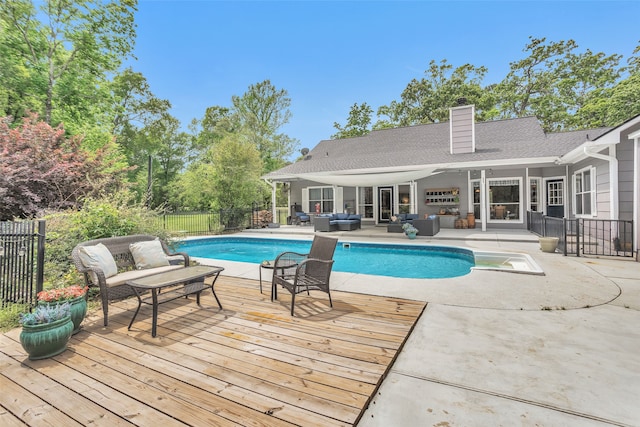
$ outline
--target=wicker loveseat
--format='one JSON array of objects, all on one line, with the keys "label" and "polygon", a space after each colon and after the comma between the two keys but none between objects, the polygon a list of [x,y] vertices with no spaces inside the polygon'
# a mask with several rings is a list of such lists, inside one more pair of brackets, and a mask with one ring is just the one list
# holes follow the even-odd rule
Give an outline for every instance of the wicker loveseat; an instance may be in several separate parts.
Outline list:
[{"label": "wicker loveseat", "polygon": [[[185,253],[171,253],[164,241],[158,240],[166,259],[166,265],[145,268],[141,268],[141,263],[136,269],[136,262],[130,248],[132,244],[138,244],[142,242],[153,242],[158,238],[148,235],[133,235],[98,239],[80,243],[72,250],[72,258],[76,268],[84,277],[85,283],[90,286],[99,286],[104,316],[104,325],[108,326],[108,301],[120,299],[134,294],[133,289],[125,283],[130,280],[166,271],[185,267],[189,265],[189,256]],[[91,247],[97,248],[101,244],[107,248],[112,257],[116,267],[115,274],[105,274],[105,269],[95,266],[87,268],[86,251],[82,248]]]}]

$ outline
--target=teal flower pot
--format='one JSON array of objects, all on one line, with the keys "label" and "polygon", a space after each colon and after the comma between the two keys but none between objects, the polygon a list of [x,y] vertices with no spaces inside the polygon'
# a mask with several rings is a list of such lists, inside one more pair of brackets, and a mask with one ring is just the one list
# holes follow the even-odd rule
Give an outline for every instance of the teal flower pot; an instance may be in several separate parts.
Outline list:
[{"label": "teal flower pot", "polygon": [[407,233],[408,238],[413,240],[414,239],[416,238],[416,233]]},{"label": "teal flower pot", "polygon": [[61,353],[66,350],[68,342],[72,334],[74,326],[70,316],[50,323],[31,325],[23,325],[23,329],[20,335],[20,341],[30,360],[37,360],[52,357]]},{"label": "teal flower pot", "polygon": [[85,317],[87,310],[87,302],[85,296],[81,296],[70,300],[58,302],[49,302],[39,301],[38,304],[41,305],[50,305],[61,304],[64,302],[69,302],[70,306],[71,314],[71,319],[74,325],[73,334],[77,334],[80,330],[80,326]]}]

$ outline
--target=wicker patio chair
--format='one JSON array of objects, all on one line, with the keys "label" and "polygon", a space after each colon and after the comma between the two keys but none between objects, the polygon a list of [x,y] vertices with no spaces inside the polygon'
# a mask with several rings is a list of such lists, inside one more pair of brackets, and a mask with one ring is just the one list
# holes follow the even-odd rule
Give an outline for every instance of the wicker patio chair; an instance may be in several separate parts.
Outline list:
[{"label": "wicker patio chair", "polygon": [[328,294],[331,308],[332,304],[329,282],[332,268],[334,262],[333,257],[338,239],[315,235],[309,254],[303,254],[292,252],[284,252],[277,257],[274,264],[272,284],[271,300],[277,299],[278,284],[292,294],[291,303],[291,315],[294,315],[295,296],[299,293],[312,290],[319,290]]}]

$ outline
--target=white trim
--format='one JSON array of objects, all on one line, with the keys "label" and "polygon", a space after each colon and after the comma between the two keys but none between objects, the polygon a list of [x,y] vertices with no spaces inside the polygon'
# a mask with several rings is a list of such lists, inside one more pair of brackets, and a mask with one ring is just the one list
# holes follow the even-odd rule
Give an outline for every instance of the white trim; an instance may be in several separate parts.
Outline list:
[{"label": "white trim", "polygon": [[480,185],[480,203],[481,217],[482,231],[486,233],[487,227],[487,216],[486,212],[488,211],[487,202],[487,198],[486,177],[486,170],[482,168],[481,172]]},{"label": "white trim", "polygon": [[634,167],[633,180],[634,184],[633,205],[633,225],[635,232],[633,237],[634,241],[634,247],[638,252],[639,250],[638,246],[640,242],[640,181],[640,130],[630,135],[634,140]]},{"label": "white trim", "polygon": [[512,219],[490,219],[490,212],[491,204],[490,202],[486,204],[486,209],[484,213],[489,223],[504,224],[506,223],[523,224],[524,222],[523,199],[523,176],[515,176],[513,177],[493,177],[486,180],[485,190],[486,194],[490,194],[490,182],[495,181],[501,181],[514,180],[518,181],[519,191],[519,218],[511,220]]}]

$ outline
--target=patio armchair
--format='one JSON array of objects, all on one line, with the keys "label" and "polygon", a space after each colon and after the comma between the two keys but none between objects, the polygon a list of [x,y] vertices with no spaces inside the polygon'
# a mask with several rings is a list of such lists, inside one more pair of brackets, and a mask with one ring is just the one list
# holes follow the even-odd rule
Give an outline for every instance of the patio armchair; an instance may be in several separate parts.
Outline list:
[{"label": "patio armchair", "polygon": [[329,282],[332,268],[334,262],[333,257],[337,243],[337,239],[315,235],[309,254],[303,254],[292,252],[281,253],[274,262],[271,297],[271,301],[277,300],[278,285],[282,287],[291,293],[291,315],[294,316],[295,295],[304,291],[309,295],[311,290],[319,290],[328,294],[330,306],[332,307]]},{"label": "patio armchair", "polygon": [[299,225],[303,223],[305,224],[310,222],[310,215],[304,212],[300,206],[296,204],[294,204],[291,208],[291,218],[292,224]]}]

